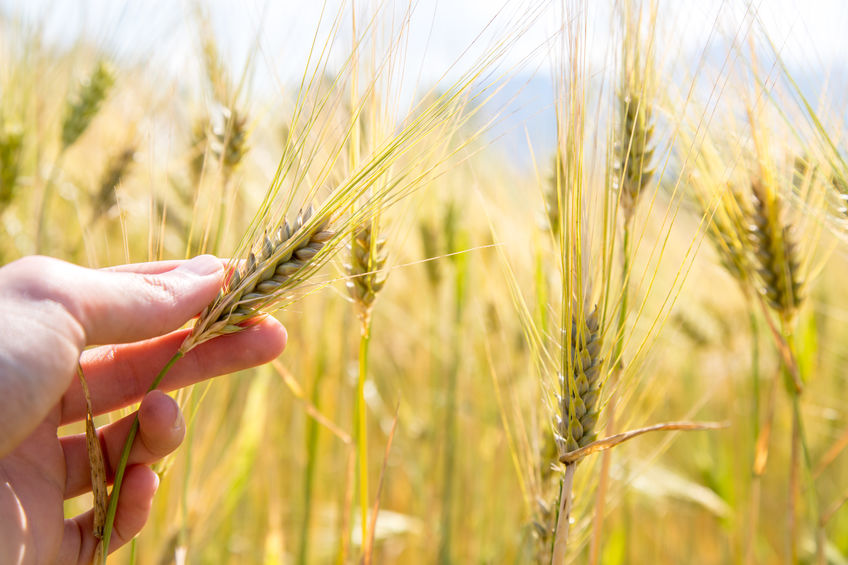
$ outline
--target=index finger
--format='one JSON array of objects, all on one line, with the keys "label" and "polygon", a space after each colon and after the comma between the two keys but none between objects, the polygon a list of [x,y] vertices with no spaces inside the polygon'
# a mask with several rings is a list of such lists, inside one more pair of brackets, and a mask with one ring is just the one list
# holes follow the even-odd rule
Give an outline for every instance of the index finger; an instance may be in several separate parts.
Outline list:
[{"label": "index finger", "polygon": [[[158,338],[130,344],[98,347],[84,352],[81,361],[91,393],[93,414],[101,414],[125,407],[141,400],[155,377],[176,352],[189,330],[180,330]],[[282,324],[272,317],[268,317],[241,331],[213,339],[194,348],[175,364],[159,386],[160,390],[167,391],[188,386],[210,378],[266,363],[276,358],[285,347],[287,336]],[[75,379],[61,400],[61,420],[63,424],[83,419],[85,415],[85,402],[79,382]]]},{"label": "index finger", "polygon": [[[186,262],[188,260],[163,260],[159,261],[155,261],[132,263],[106,267],[98,270],[108,272],[116,272],[142,274],[161,274],[173,270]],[[229,261],[228,259],[218,258],[225,269]]]}]

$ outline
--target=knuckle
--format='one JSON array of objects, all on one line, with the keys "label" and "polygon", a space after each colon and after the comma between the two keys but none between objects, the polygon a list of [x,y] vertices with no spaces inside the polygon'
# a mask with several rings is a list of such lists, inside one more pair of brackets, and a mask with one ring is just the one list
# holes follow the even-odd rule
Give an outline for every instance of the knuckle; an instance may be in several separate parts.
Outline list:
[{"label": "knuckle", "polygon": [[178,305],[180,293],[172,281],[165,277],[156,275],[141,275],[149,294],[148,297],[151,303],[172,307]]},{"label": "knuckle", "polygon": [[54,281],[58,272],[64,264],[62,261],[48,257],[35,255],[24,257],[9,264],[3,271],[3,284],[13,290],[21,291],[33,297],[44,297],[57,290]]}]

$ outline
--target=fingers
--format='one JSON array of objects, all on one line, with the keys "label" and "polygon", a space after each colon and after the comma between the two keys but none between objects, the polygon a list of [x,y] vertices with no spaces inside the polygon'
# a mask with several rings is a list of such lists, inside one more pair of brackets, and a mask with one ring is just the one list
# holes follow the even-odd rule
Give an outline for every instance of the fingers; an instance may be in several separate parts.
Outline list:
[{"label": "fingers", "polygon": [[37,304],[56,304],[64,308],[77,323],[82,333],[74,336],[80,346],[107,343],[124,343],[149,338],[176,329],[199,312],[213,299],[220,288],[223,272],[221,260],[209,255],[203,255],[182,263],[174,269],[158,274],[143,274],[119,271],[101,271],[88,269],[46,257],[28,257],[10,264],[3,269],[0,287],[7,294],[17,294],[18,299]]},{"label": "fingers", "polygon": [[[174,269],[187,262],[184,260],[165,260],[159,261],[144,262],[106,267],[100,270],[106,272],[121,272],[141,274],[161,274]],[[226,259],[218,259],[224,269],[230,262]]]},{"label": "fingers", "polygon": [[[152,500],[159,483],[158,477],[148,466],[136,465],[127,468],[117,507],[109,551],[111,553],[129,541],[141,531],[149,516]],[[63,538],[58,556],[62,565],[68,564],[81,565],[91,563],[98,541],[93,535],[93,510],[69,520],[65,520]]]},{"label": "fingers", "polygon": [[176,329],[206,306],[219,291],[223,272],[220,260],[210,256],[198,257],[162,274],[142,274],[100,271],[80,267],[51,258],[34,256],[21,259],[0,268],[0,310],[3,314],[3,323],[0,329],[0,395],[4,400],[4,410],[0,412],[0,455],[7,453],[34,429],[60,400],[74,377],[74,367],[83,348],[90,344],[130,342],[152,337]]},{"label": "fingers", "polygon": [[[156,375],[172,356],[188,333],[186,329],[152,340],[131,344],[96,348],[85,352],[81,360],[91,393],[94,414],[101,414],[132,404],[142,398]],[[267,317],[238,333],[216,338],[195,348],[174,365],[159,388],[166,391],[186,386],[219,375],[266,363],[276,358],[286,346],[286,332],[282,325],[272,317]],[[65,423],[82,419],[85,415],[85,402],[78,382],[73,380],[61,402],[61,421]]]},{"label": "fingers", "polygon": [[166,260],[164,261],[143,262],[105,267],[99,270],[105,272],[119,272],[141,274],[161,274],[174,269],[186,262],[182,260]]},{"label": "fingers", "polygon": [[[181,443],[185,435],[185,423],[176,401],[158,390],[147,394],[141,404],[138,412],[139,424],[139,431],[129,457],[129,464],[149,464],[161,459],[176,449]],[[85,435],[79,434],[61,438],[60,442],[64,452],[66,473],[65,498],[73,497],[91,490],[90,468]],[[100,428],[98,432],[106,466],[107,480],[111,483],[114,475],[113,470],[117,467],[125,441],[136,415],[132,414],[118,421]]]}]

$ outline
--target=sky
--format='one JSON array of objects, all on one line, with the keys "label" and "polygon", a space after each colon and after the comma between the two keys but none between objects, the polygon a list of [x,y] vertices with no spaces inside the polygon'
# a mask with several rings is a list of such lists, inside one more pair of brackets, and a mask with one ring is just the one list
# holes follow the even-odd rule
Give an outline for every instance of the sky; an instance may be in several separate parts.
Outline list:
[{"label": "sky", "polygon": [[[46,37],[59,44],[70,44],[82,36],[120,56],[132,58],[156,56],[155,62],[179,74],[197,54],[197,38],[192,14],[197,4],[205,9],[232,65],[239,68],[258,39],[266,65],[280,75],[285,71],[281,61],[298,61],[306,54],[322,10],[332,15],[344,1],[334,0],[326,2],[299,0],[244,0],[237,2],[222,0],[139,0],[123,2],[112,0],[0,0],[0,14],[17,16],[30,25],[43,23]],[[660,26],[677,37],[671,47],[675,56],[690,54],[701,48],[713,33],[730,33],[747,12],[756,12],[769,36],[779,45],[787,62],[824,68],[841,63],[848,50],[848,3],[843,0],[758,0],[660,0]],[[407,61],[426,78],[436,78],[461,54],[471,40],[498,12],[525,11],[532,2],[525,0],[417,0]],[[508,65],[516,65],[556,30],[559,1],[548,2],[544,13],[505,58]],[[610,19],[608,13],[596,13],[595,48],[589,50],[601,57]],[[610,3],[589,0],[590,10],[603,12],[598,6]],[[407,4],[401,0],[387,0],[399,9]],[[356,0],[359,9],[374,2]]]},{"label": "sky", "polygon": [[[314,37],[323,37],[340,5],[350,6],[350,1],[266,0],[139,0],[123,2],[112,0],[0,0],[0,16],[16,20],[15,28],[26,30],[38,29],[48,43],[60,47],[74,45],[80,38],[104,50],[120,63],[139,64],[168,83],[200,84],[204,72],[198,62],[199,44],[195,12],[199,6],[206,13],[230,69],[243,69],[252,49],[257,53],[249,83],[250,97],[268,100],[300,74]],[[821,82],[832,73],[845,73],[848,47],[848,0],[659,0],[657,56],[670,71],[689,73],[704,52],[718,63],[733,42],[744,43],[749,35],[768,36],[792,71],[808,81]],[[402,95],[411,98],[415,86],[429,85],[446,75],[450,81],[488,46],[499,29],[515,27],[516,19],[533,13],[536,0],[417,0],[407,40],[405,74],[410,91]],[[538,16],[504,55],[502,69],[518,70],[519,82],[536,73],[522,94],[514,120],[529,120],[545,144],[552,136],[552,62],[556,60],[557,45],[549,41],[562,24],[560,1],[542,3]],[[587,54],[595,73],[603,73],[615,49],[614,24],[607,2],[588,0],[589,21]],[[350,44],[350,23],[345,19],[338,40],[343,48]],[[398,17],[408,4],[402,0],[383,0]],[[376,0],[354,0],[358,9],[367,12]],[[0,38],[0,48],[4,45],[16,38]]]}]

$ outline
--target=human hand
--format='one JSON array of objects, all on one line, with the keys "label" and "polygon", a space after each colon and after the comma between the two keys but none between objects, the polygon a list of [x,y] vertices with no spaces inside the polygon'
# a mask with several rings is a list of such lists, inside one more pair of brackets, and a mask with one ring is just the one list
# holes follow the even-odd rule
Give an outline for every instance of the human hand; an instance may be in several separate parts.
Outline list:
[{"label": "human hand", "polygon": [[[86,418],[85,401],[75,370],[79,358],[89,387],[94,415],[106,413],[141,401],[138,415],[140,427],[125,474],[109,550],[113,551],[137,535],[147,519],[159,478],[148,466],[174,450],[183,440],[185,425],[177,403],[160,390],[145,394],[156,374],[177,350],[188,330],[176,330],[213,300],[221,285],[224,270],[220,259],[203,255],[186,262],[174,261],[130,265],[104,270],[90,270],[47,257],[27,257],[0,268],[0,496],[0,563],[79,564],[91,562],[97,541],[92,535],[93,511],[65,521],[62,501],[91,490],[89,465],[84,434],[58,438],[59,426]],[[285,329],[270,316],[244,331],[212,340],[195,348],[176,364],[159,387],[169,391],[219,375],[267,362],[279,355],[286,343]],[[109,481],[134,418],[134,414],[98,429]]]}]

